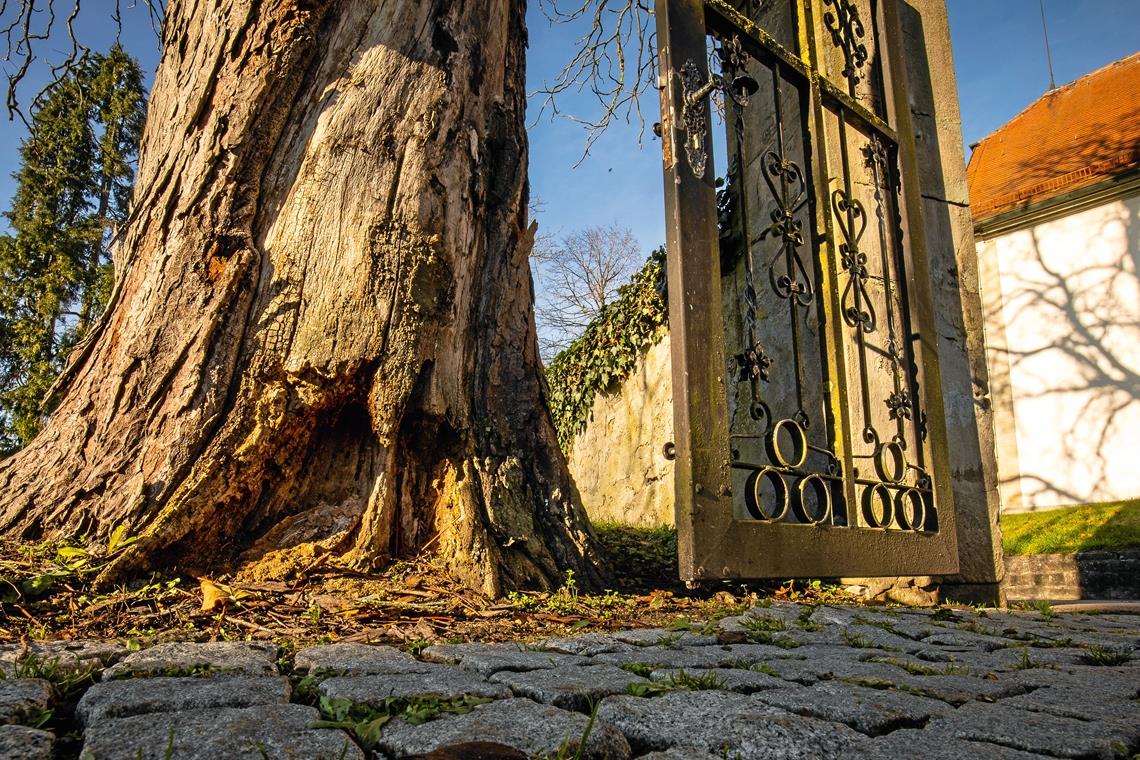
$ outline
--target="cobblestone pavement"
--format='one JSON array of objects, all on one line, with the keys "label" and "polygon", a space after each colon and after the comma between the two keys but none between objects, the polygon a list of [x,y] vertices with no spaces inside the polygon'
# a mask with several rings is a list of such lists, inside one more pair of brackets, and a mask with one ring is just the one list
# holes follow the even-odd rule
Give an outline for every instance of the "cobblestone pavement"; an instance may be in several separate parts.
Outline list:
[{"label": "cobblestone pavement", "polygon": [[[521,643],[436,645],[414,655],[389,647],[350,643],[314,646],[283,658],[276,645],[250,642],[168,643],[133,653],[117,642],[60,642],[0,650],[0,758],[88,757],[103,760],[222,758],[568,758],[585,735],[585,758],[625,759],[796,758],[1026,760],[1030,758],[1132,758],[1140,747],[1140,615],[811,607],[778,603],[690,630],[637,630]],[[75,705],[58,703],[66,673],[91,669],[97,674]],[[58,736],[34,726],[56,726]]]}]

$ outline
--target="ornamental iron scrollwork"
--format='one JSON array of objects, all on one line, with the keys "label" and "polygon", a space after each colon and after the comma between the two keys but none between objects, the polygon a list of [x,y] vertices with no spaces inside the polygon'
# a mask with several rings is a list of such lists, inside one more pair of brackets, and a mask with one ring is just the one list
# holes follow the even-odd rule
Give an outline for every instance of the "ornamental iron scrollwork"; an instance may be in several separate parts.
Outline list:
[{"label": "ornamental iron scrollwork", "polygon": [[[887,229],[886,192],[892,188],[886,145],[875,134],[862,150],[865,166],[871,170],[880,249],[882,256],[883,287],[886,301],[887,335],[886,357],[890,365],[893,389],[885,401],[890,419],[895,420],[897,429],[894,440],[906,448],[905,423],[913,419],[911,390],[917,388],[916,369],[908,366],[895,315],[895,277],[892,272],[892,262],[888,254],[891,244]],[[896,258],[894,265],[894,274],[902,271],[902,262]]]},{"label": "ornamental iron scrollwork", "polygon": [[[945,406],[937,395],[940,370],[929,276],[932,265],[908,211],[918,202],[915,163],[905,92],[896,85],[906,63],[905,24],[913,21],[887,0],[655,0],[663,120],[662,141],[670,283],[676,445],[663,448],[662,455],[676,458],[673,487],[678,521],[678,573],[685,582],[732,578],[954,575],[960,568],[951,471],[943,472],[949,445]],[[928,412],[931,439],[922,438]]]},{"label": "ornamental iron scrollwork", "polygon": [[848,325],[864,333],[875,332],[877,325],[877,315],[867,289],[867,282],[869,278],[867,255],[860,250],[860,243],[867,226],[866,212],[861,202],[851,197],[846,190],[838,189],[832,193],[833,206],[836,212],[836,220],[843,239],[839,247],[841,262],[849,277],[841,299],[843,318]]},{"label": "ornamental iron scrollwork", "polygon": [[775,208],[770,212],[771,225],[760,234],[761,240],[770,237],[779,241],[784,255],[785,271],[777,276],[775,261],[769,271],[771,284],[778,296],[785,299],[793,299],[801,306],[811,306],[815,296],[814,284],[799,250],[805,243],[802,221],[795,217],[807,202],[807,190],[803,170],[795,162],[769,151],[763,157],[763,177],[775,201]]},{"label": "ornamental iron scrollwork", "polygon": [[[733,98],[729,110],[734,136],[727,179],[717,198],[721,222],[735,229],[722,231],[722,244],[743,249],[723,258],[734,267],[742,262],[744,281],[740,297],[744,320],[743,350],[735,356],[741,383],[748,382],[751,398],[749,411],[759,435],[746,432],[731,436],[738,441],[746,438],[762,445],[763,461],[747,462],[734,447],[732,467],[748,471],[743,490],[745,509],[752,520],[769,523],[790,522],[811,525],[847,525],[841,461],[830,449],[810,443],[811,418],[807,411],[803,324],[816,304],[817,284],[803,249],[809,248],[803,212],[811,197],[805,170],[787,155],[783,137],[782,85],[779,73],[772,68],[776,147],[763,153],[756,163],[771,205],[763,230],[753,238],[749,221],[748,189],[743,179],[746,161],[744,107]],[[773,360],[761,346],[758,314],[757,243],[769,248],[767,278],[774,294],[788,303],[787,320],[792,337],[791,354],[795,377],[795,410],[789,417],[777,417],[761,393],[761,383],[770,383]],[[742,76],[746,61],[735,38],[719,46],[720,64],[726,78]],[[765,321],[775,319],[775,314],[766,314]]]},{"label": "ornamental iron scrollwork", "polygon": [[[831,87],[828,106],[838,130],[839,162],[823,161],[842,170],[839,187],[827,188],[812,171],[819,139],[806,120],[810,81],[798,81],[795,67],[753,52],[755,36],[746,50],[740,34],[709,28],[713,43],[709,63],[689,58],[675,74],[683,97],[681,122],[689,167],[699,179],[707,175],[712,147],[708,99],[719,91],[728,133],[728,164],[715,192],[722,278],[731,278],[735,302],[726,299],[731,339],[728,373],[738,384],[729,401],[729,440],[738,518],[770,523],[924,532],[939,530],[931,475],[927,470],[915,332],[911,327],[899,199],[898,147],[889,131]],[[844,75],[853,94],[869,63],[864,22],[853,0],[824,0],[826,29],[843,53]],[[749,106],[761,87],[753,75],[765,78],[763,107]],[[765,4],[731,0],[743,12]]]},{"label": "ornamental iron scrollwork", "polygon": [[849,82],[852,88],[863,78],[861,71],[869,56],[866,46],[861,40],[865,37],[866,31],[857,6],[852,0],[824,0],[824,5],[835,9],[824,13],[824,23],[832,38],[833,43],[843,51],[844,63],[842,74]]}]

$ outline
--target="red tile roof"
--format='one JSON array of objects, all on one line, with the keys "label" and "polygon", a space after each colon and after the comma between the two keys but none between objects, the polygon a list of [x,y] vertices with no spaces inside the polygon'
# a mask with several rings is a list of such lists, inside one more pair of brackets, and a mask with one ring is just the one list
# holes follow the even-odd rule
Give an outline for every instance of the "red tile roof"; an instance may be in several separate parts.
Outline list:
[{"label": "red tile roof", "polygon": [[1086,75],[1068,85],[1049,92],[976,146],[967,169],[973,217],[978,221],[1083,188],[1140,167],[1140,52]]}]

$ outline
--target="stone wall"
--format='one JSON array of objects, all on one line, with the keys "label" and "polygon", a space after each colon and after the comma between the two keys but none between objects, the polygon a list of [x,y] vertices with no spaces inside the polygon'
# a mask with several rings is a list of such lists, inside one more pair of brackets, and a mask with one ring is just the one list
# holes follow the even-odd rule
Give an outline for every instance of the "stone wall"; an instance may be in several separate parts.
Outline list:
[{"label": "stone wall", "polygon": [[663,445],[672,440],[673,426],[670,343],[667,335],[641,358],[633,372],[612,392],[596,396],[585,431],[576,438],[568,455],[569,467],[586,510],[592,520],[645,527],[673,525],[673,465],[664,455]]},{"label": "stone wall", "polygon": [[1118,552],[1094,551],[1075,554],[1034,555],[1006,557],[1006,576],[1003,584],[1006,598],[1014,600],[1140,599],[1140,548]]}]

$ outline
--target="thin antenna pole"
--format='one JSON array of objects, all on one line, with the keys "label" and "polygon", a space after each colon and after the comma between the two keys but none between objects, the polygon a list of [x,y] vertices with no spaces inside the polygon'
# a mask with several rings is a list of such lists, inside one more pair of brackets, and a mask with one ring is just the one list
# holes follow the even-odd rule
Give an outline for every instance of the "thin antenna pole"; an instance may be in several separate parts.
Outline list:
[{"label": "thin antenna pole", "polygon": [[1041,17],[1044,34],[1045,49],[1046,51],[1050,78],[1049,87],[1050,91],[1056,89],[1051,51],[1048,35],[1046,19],[1044,7],[1044,0],[1039,0]]}]

